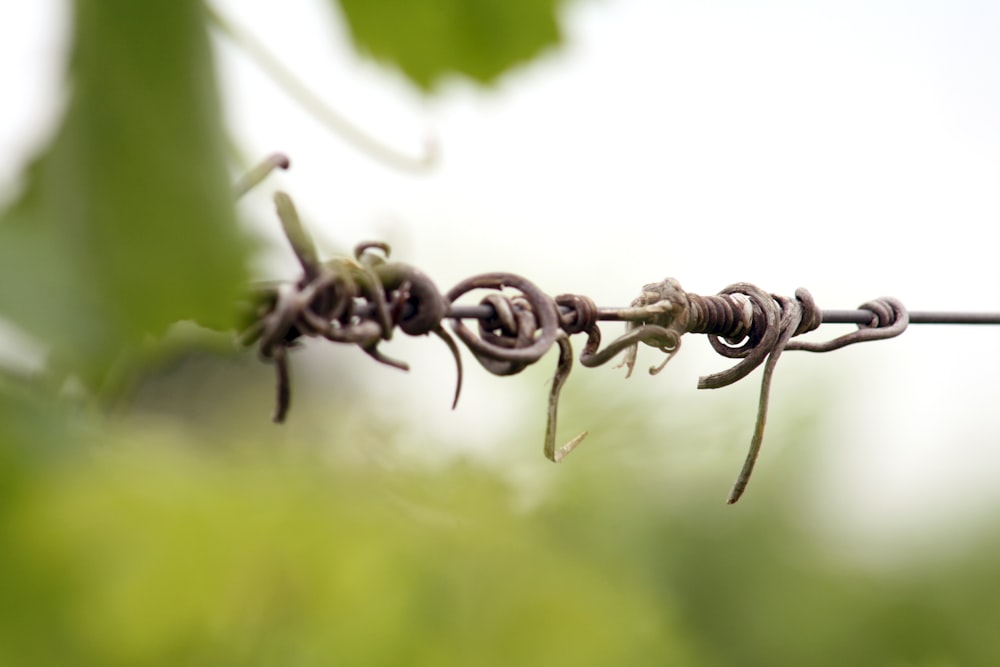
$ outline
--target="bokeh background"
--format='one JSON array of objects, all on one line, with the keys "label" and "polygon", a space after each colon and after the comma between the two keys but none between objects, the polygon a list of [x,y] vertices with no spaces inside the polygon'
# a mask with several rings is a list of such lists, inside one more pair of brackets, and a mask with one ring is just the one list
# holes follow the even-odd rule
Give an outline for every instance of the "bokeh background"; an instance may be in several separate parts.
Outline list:
[{"label": "bokeh background", "polygon": [[[272,370],[233,343],[227,306],[247,278],[292,278],[296,269],[269,203],[277,187],[291,193],[324,254],[343,253],[361,239],[385,239],[399,258],[422,267],[443,289],[474,273],[501,269],[525,274],[549,293],[584,292],[603,305],[626,305],[643,284],[674,275],[689,290],[708,294],[741,280],[784,294],[807,286],[823,308],[848,308],[885,293],[916,309],[996,310],[995,251],[1000,155],[1000,9],[989,3],[576,2],[212,2],[222,27],[195,3],[45,2],[0,7],[5,103],[0,110],[0,186],[7,208],[0,223],[1,360],[0,661],[6,664],[366,664],[993,665],[1000,660],[997,538],[1000,413],[996,410],[994,329],[916,325],[899,338],[822,355],[784,354],[776,374],[764,452],[747,496],[733,508],[722,503],[751,435],[759,375],[720,391],[697,392],[696,378],[728,364],[693,337],[661,376],[576,368],[562,397],[561,433],[591,432],[578,451],[556,467],[540,455],[551,358],[513,378],[490,377],[466,354],[466,386],[457,411],[449,410],[453,373],[445,347],[429,339],[392,341],[385,350],[412,363],[408,375],[375,364],[356,350],[317,343],[293,354],[295,397],[288,425],[271,425]],[[256,159],[278,149],[292,156],[292,170],[273,176],[231,210],[225,185]],[[260,46],[355,130],[332,130],[260,65]],[[481,19],[511,61],[489,67],[487,39],[450,42],[442,15]],[[359,133],[419,163],[406,169],[357,146]],[[425,63],[451,57],[439,73]]]}]

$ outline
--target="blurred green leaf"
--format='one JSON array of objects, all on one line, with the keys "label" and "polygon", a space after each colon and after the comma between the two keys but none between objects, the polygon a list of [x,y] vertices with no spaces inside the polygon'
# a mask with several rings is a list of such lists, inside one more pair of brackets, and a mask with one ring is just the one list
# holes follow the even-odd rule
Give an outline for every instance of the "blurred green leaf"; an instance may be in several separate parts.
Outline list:
[{"label": "blurred green leaf", "polygon": [[23,195],[0,217],[0,315],[51,347],[54,362],[93,385],[100,384],[113,360],[148,334],[158,334],[175,321],[190,319],[218,329],[233,325],[233,305],[245,284],[244,260],[249,246],[237,230],[223,158],[224,150],[215,82],[202,5],[196,0],[160,0],[138,3],[127,0],[78,0],[75,5],[74,46],[70,69],[70,98],[61,126],[51,145],[27,170]]},{"label": "blurred green leaf", "polygon": [[669,664],[690,664],[685,644],[658,602],[639,588],[629,570],[598,572],[584,554],[575,554],[538,530],[530,516],[513,511],[510,490],[482,470],[459,468],[439,474],[391,474],[370,470],[333,470],[313,462],[268,457],[258,462],[186,452],[167,434],[159,446],[147,428],[142,447],[113,448],[93,463],[42,478],[32,493],[0,525],[0,543],[11,548],[0,555],[0,580],[23,608],[0,608],[0,663],[15,664],[181,665],[497,665],[642,665],[644,656],[656,656]]},{"label": "blurred green leaf", "polygon": [[[802,442],[806,420],[775,416],[770,443],[792,467],[776,466],[736,508],[723,503],[731,472],[663,453],[688,449],[725,450],[728,434],[704,437],[689,425],[653,420],[654,408],[617,411],[603,384],[595,381],[577,399],[595,422],[610,421],[566,462],[552,467],[535,449],[539,428],[513,440],[525,455],[513,469],[456,463],[427,467],[408,465],[393,452],[434,448],[409,431],[387,430],[363,404],[324,400],[323,426],[310,438],[288,429],[262,429],[258,420],[230,431],[194,429],[186,406],[172,419],[162,412],[86,429],[92,446],[77,447],[72,465],[0,465],[0,592],[0,665],[211,665],[529,665],[840,666],[896,667],[1000,664],[996,585],[1000,541],[991,535],[930,563],[911,553],[890,567],[870,568],[825,541],[798,487],[802,464],[816,450],[784,446]],[[65,437],[55,429],[37,436],[44,441]],[[206,374],[198,370],[188,380],[201,385]]]},{"label": "blurred green leaf", "polygon": [[531,59],[545,49],[559,43],[560,37],[557,13],[562,0],[339,0],[357,48],[379,60],[392,64],[423,89],[430,90],[448,74],[463,74],[481,83],[491,83],[508,69]]}]

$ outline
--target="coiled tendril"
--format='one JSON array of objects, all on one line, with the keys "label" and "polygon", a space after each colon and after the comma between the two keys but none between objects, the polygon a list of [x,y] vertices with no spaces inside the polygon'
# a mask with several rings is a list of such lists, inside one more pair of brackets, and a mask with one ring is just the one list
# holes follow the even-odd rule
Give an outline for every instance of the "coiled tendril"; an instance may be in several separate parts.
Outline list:
[{"label": "coiled tendril", "polygon": [[[715,352],[739,361],[729,369],[700,377],[697,387],[708,390],[731,385],[763,365],[757,416],[747,457],[727,500],[736,503],[745,490],[760,451],[767,414],[771,380],[778,360],[784,350],[828,352],[854,343],[897,336],[906,329],[910,318],[903,304],[889,297],[868,302],[859,307],[872,315],[853,332],[821,343],[790,340],[819,327],[823,316],[807,290],[799,288],[793,298],[771,294],[749,283],[734,283],[712,297],[687,293],[673,277],[646,285],[628,308],[600,309],[585,295],[565,294],[552,298],[525,277],[510,273],[485,273],[463,280],[442,296],[427,274],[410,265],[390,260],[390,246],[380,242],[365,242],[357,245],[352,256],[320,261],[314,243],[302,225],[291,199],[280,191],[274,197],[282,229],[303,271],[295,282],[260,286],[253,292],[242,342],[256,345],[262,358],[276,364],[277,387],[274,422],[285,420],[291,399],[288,353],[308,337],[355,345],[377,361],[408,371],[407,363],[385,356],[377,347],[397,329],[414,336],[434,334],[444,341],[455,359],[458,374],[452,408],[461,393],[463,372],[459,347],[441,323],[450,318],[452,331],[487,371],[499,376],[515,375],[539,360],[555,345],[559,349],[549,397],[543,453],[552,461],[560,461],[584,439],[586,431],[557,448],[556,429],[559,395],[572,369],[573,353],[570,336],[583,332],[588,336],[579,360],[584,367],[602,366],[623,352],[627,378],[634,371],[640,342],[666,354],[664,361],[648,370],[652,375],[660,372],[679,350],[684,333],[706,334]],[[277,168],[288,168],[288,159],[276,153],[242,179],[235,189],[239,196]],[[602,348],[599,320],[625,321],[626,331]],[[473,290],[488,290],[477,306],[461,307],[456,301]],[[463,323],[462,317],[478,317],[476,332]]]}]

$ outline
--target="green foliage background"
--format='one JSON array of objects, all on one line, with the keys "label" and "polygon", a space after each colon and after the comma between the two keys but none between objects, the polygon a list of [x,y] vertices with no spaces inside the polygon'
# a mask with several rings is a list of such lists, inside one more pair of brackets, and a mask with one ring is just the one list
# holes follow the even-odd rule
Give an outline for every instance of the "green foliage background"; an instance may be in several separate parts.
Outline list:
[{"label": "green foliage background", "polygon": [[[255,360],[215,338],[195,349],[159,338],[174,322],[190,320],[215,329],[232,329],[251,247],[234,216],[204,8],[197,0],[76,0],[68,108],[56,137],[24,174],[23,192],[0,217],[0,316],[47,347],[47,371],[36,376],[0,375],[0,665],[843,665],[994,665],[1000,663],[996,582],[1000,545],[993,537],[945,560],[912,563],[894,572],[866,569],[823,551],[808,513],[795,509],[791,467],[734,509],[723,506],[719,479],[702,467],[664,458],[662,442],[717,451],[721,441],[644,419],[656,406],[612,405],[601,387],[579,384],[562,415],[584,415],[595,434],[565,465],[551,467],[532,446],[540,439],[530,423],[514,441],[529,459],[509,461],[537,478],[531,495],[500,466],[463,461],[431,466],[412,462],[396,450],[435,447],[384,423],[364,398],[330,401],[312,412],[323,417],[321,431],[263,429],[264,412],[270,376]],[[559,37],[553,1],[346,2],[342,10],[360,50],[393,64],[426,89],[451,73],[486,82],[553,43]],[[806,412],[800,421],[772,427],[770,449],[817,426]],[[198,392],[212,377],[228,389],[203,402]],[[512,38],[483,41],[484,25]],[[384,456],[344,456],[370,447]],[[308,401],[298,411],[308,423]]]}]

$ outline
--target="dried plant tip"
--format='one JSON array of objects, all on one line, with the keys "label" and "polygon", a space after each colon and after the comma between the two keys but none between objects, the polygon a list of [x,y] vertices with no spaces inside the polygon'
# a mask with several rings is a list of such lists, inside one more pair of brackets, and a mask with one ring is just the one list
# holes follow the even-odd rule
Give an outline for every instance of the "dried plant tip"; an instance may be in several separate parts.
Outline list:
[{"label": "dried plant tip", "polygon": [[234,195],[238,199],[244,195],[263,181],[276,169],[287,170],[290,166],[290,159],[285,155],[281,153],[273,153],[259,163],[243,176],[237,182],[234,186]]},{"label": "dried plant tip", "polygon": [[457,379],[452,406],[452,410],[456,409],[460,397],[463,380],[463,369],[461,359],[460,351],[456,343],[443,327],[439,326],[433,332],[445,342],[451,352],[456,363],[457,375]]},{"label": "dried plant tip", "polygon": [[557,341],[559,348],[559,356],[556,371],[553,377],[548,406],[547,423],[544,446],[544,455],[551,461],[558,463],[578,446],[587,435],[586,431],[576,436],[562,447],[556,448],[557,413],[560,392],[568,377],[572,368],[573,352],[568,337],[561,331]]},{"label": "dried plant tip", "polygon": [[289,367],[285,349],[280,347],[275,349],[273,356],[273,360],[276,370],[276,401],[275,410],[272,418],[274,423],[283,423],[287,414],[290,404],[291,392]]},{"label": "dried plant tip", "polygon": [[320,264],[314,242],[303,226],[299,216],[290,196],[286,193],[280,191],[275,193],[274,200],[278,215],[284,232],[291,246],[303,269],[307,283],[317,278],[320,272]]}]

